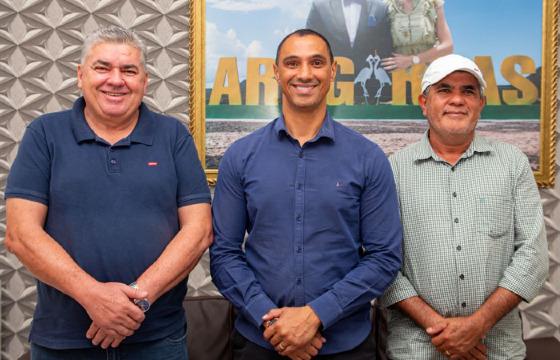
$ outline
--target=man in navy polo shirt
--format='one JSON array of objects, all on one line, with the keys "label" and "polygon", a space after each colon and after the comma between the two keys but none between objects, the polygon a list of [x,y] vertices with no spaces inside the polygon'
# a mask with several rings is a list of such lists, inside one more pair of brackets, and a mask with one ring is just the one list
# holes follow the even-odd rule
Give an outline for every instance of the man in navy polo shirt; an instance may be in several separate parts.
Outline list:
[{"label": "man in navy polo shirt", "polygon": [[[375,359],[375,342],[371,332],[370,301],[384,292],[401,265],[401,227],[394,181],[388,161],[381,149],[361,135],[334,121],[327,112],[326,97],[337,68],[330,47],[322,35],[310,30],[299,30],[284,38],[277,51],[275,74],[283,94],[282,115],[266,126],[233,144],[221,160],[213,207],[215,242],[211,249],[211,268],[213,279],[219,289],[239,310],[233,338],[234,359],[279,359],[286,356],[295,359],[309,359],[318,354],[319,359],[342,360]],[[244,235],[247,230],[248,237],[243,248]]]},{"label": "man in navy polo shirt", "polygon": [[78,72],[78,85],[83,94],[70,110],[43,115],[28,126],[8,178],[5,194],[7,201],[7,224],[6,245],[38,279],[38,300],[30,335],[32,359],[102,359],[111,358],[150,359],[187,359],[185,344],[185,319],[182,304],[186,291],[186,277],[212,240],[209,190],[190,134],[178,120],[151,111],[141,102],[148,84],[144,60],[145,48],[136,33],[111,26],[93,33],[86,39]]}]

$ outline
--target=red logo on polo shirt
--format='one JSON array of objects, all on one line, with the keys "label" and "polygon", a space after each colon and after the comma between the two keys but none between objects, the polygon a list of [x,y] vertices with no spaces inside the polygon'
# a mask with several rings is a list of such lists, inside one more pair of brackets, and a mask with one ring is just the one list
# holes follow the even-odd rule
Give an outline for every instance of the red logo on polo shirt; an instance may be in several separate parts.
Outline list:
[{"label": "red logo on polo shirt", "polygon": [[158,165],[158,162],[157,162],[151,161],[153,162],[148,162],[147,165],[151,167],[154,167]]}]

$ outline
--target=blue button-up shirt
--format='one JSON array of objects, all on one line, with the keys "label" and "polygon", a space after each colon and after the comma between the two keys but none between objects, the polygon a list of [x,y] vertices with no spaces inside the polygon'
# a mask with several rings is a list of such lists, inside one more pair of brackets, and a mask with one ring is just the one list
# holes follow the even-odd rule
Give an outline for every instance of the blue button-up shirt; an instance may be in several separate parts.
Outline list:
[{"label": "blue button-up shirt", "polygon": [[[388,161],[380,148],[361,135],[334,121],[327,115],[317,136],[302,146],[288,134],[282,117],[234,143],[222,157],[213,205],[215,240],[210,253],[213,280],[219,289],[240,311],[235,328],[252,342],[271,349],[262,334],[262,316],[272,308],[310,305],[322,322],[322,334],[328,340],[321,350],[321,354],[337,353],[354,348],[366,338],[372,328],[369,319],[370,301],[381,294],[393,279],[401,264],[401,242],[402,232],[394,181]],[[249,235],[243,247],[245,231]]]}]

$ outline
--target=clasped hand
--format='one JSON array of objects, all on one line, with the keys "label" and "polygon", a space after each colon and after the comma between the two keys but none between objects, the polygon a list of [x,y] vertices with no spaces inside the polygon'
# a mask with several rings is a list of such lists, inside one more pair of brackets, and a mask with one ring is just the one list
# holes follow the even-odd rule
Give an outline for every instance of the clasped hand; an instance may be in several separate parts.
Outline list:
[{"label": "clasped hand", "polygon": [[92,319],[92,323],[86,333],[86,337],[91,340],[94,345],[98,345],[105,349],[109,347],[117,347],[127,337],[132,335],[138,329],[145,318],[145,316],[141,309],[133,303],[132,299],[142,299],[147,297],[147,292],[135,289],[125,284],[119,283],[99,283],[96,287],[92,289],[88,295],[88,299],[83,305],[90,318]]},{"label": "clasped hand", "polygon": [[275,319],[271,325],[265,326],[264,337],[275,349],[280,355],[289,357],[294,360],[308,360],[317,355],[326,340],[322,336],[318,330],[321,324],[320,320],[310,306],[302,307],[288,307],[270,310],[263,318],[265,324],[269,321]]},{"label": "clasped hand", "polygon": [[447,318],[442,321],[437,323],[426,330],[428,334],[432,337],[432,343],[440,353],[451,359],[483,360],[487,359],[487,351],[486,347],[482,342],[484,335],[484,326],[471,316],[463,317]]}]

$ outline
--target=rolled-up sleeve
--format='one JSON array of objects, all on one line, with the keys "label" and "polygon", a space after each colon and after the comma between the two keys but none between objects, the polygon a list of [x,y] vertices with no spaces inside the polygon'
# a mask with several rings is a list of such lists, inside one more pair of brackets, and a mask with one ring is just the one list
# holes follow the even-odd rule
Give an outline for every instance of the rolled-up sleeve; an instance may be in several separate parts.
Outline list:
[{"label": "rolled-up sleeve", "polygon": [[[394,280],[386,290],[384,294],[380,297],[379,301],[382,306],[388,307],[396,303],[411,297],[418,295],[414,287],[407,277],[403,275],[402,271],[399,270]],[[398,167],[393,158],[389,158],[398,194],[400,193],[399,183],[399,176]],[[404,255],[402,255],[402,256],[404,260]]]},{"label": "rolled-up sleeve", "polygon": [[395,279],[387,289],[383,295],[380,299],[380,304],[385,307],[389,307],[399,302],[404,300],[418,295],[418,294],[414,287],[407,277],[403,275],[401,271],[399,271]]},{"label": "rolled-up sleeve", "polygon": [[541,202],[537,187],[527,158],[520,153],[516,174],[516,184],[513,190],[514,204],[514,253],[508,266],[505,270],[499,286],[515,293],[526,301],[530,301],[535,297],[545,281],[548,274],[548,249]]}]

